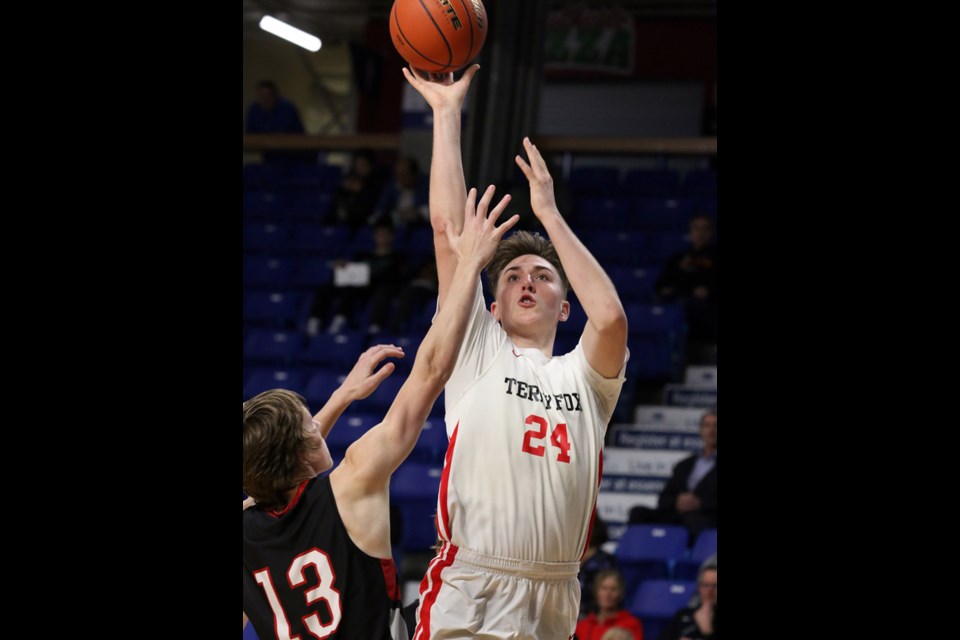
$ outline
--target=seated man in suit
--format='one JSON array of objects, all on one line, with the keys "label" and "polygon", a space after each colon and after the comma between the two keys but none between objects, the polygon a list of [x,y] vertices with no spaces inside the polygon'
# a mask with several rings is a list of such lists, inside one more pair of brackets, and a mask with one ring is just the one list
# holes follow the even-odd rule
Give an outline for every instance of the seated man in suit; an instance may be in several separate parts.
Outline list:
[{"label": "seated man in suit", "polygon": [[699,431],[704,446],[701,451],[679,461],[675,466],[671,477],[660,494],[656,510],[640,506],[630,509],[629,523],[683,524],[689,530],[691,546],[702,529],[717,528],[717,409],[709,409],[701,417]]}]

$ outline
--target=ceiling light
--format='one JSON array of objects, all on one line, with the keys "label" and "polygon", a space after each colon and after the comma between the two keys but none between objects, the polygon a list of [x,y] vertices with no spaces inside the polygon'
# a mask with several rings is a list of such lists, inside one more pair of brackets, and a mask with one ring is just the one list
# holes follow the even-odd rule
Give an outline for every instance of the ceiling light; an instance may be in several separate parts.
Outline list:
[{"label": "ceiling light", "polygon": [[304,48],[312,52],[318,51],[321,47],[321,42],[319,38],[300,30],[270,16],[264,16],[259,23],[260,28],[279,37]]}]

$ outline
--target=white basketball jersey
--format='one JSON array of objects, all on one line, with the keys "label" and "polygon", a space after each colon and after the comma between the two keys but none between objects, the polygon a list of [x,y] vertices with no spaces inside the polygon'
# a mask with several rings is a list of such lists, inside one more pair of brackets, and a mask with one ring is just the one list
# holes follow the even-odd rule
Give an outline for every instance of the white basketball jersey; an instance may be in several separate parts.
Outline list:
[{"label": "white basketball jersey", "polygon": [[624,367],[615,379],[606,379],[588,365],[580,343],[570,354],[549,358],[536,348],[518,349],[485,307],[479,280],[475,305],[453,375],[445,386],[446,426],[450,442],[445,461],[438,502],[437,523],[440,537],[454,545],[490,556],[537,562],[579,562],[587,542],[590,522],[598,494],[605,432],[624,382]]}]

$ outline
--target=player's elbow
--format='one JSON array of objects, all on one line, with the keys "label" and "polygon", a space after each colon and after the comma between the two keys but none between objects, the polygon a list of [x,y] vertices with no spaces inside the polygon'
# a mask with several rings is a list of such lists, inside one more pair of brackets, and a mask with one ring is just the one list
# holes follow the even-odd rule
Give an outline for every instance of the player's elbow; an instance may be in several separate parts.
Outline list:
[{"label": "player's elbow", "polygon": [[626,335],[628,330],[628,323],[626,313],[621,303],[618,299],[614,299],[603,304],[600,308],[589,314],[589,319],[599,333],[606,335]]},{"label": "player's elbow", "polygon": [[455,361],[456,353],[451,350],[434,348],[424,351],[421,347],[421,352],[418,352],[411,375],[416,376],[418,384],[427,389],[437,389],[438,396],[451,375]]}]

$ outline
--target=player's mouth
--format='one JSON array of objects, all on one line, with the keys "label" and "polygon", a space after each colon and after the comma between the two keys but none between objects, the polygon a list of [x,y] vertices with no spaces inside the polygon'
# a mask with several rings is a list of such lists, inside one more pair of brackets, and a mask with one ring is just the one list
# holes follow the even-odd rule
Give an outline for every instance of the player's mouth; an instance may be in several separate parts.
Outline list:
[{"label": "player's mouth", "polygon": [[536,302],[535,298],[532,295],[526,294],[520,297],[519,303],[521,307],[529,308],[535,306]]}]

